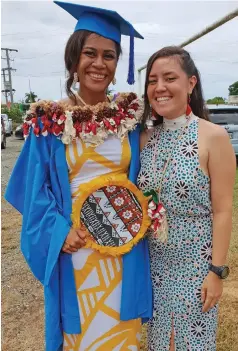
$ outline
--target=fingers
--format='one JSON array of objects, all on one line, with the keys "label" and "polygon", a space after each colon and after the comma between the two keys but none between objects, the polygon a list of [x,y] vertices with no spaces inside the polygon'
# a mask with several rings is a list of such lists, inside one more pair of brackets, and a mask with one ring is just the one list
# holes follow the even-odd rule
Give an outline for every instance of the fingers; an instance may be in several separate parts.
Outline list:
[{"label": "fingers", "polygon": [[68,245],[65,241],[64,244],[62,248],[62,251],[67,252],[68,252],[70,248],[69,243]]},{"label": "fingers", "polygon": [[61,251],[65,253],[71,254],[74,252],[72,252],[64,246],[63,246],[61,250]]},{"label": "fingers", "polygon": [[86,232],[87,230],[87,228],[81,223],[80,227],[79,228],[80,230]]},{"label": "fingers", "polygon": [[76,230],[75,228],[75,231],[77,235],[77,239],[75,239],[76,244],[78,244],[81,246],[79,247],[85,246],[86,242],[86,238],[87,234],[86,231],[77,228]]},{"label": "fingers", "polygon": [[86,242],[86,236],[88,234],[84,231],[78,228],[77,229],[71,228],[71,229],[66,239],[62,248],[62,251],[65,252],[70,253],[77,252],[81,247],[85,246]]},{"label": "fingers", "polygon": [[206,288],[202,288],[201,291],[201,302],[204,303],[206,299],[206,290],[207,292]]},{"label": "fingers", "polygon": [[75,247],[70,244],[66,241],[65,241],[63,246],[62,249],[63,252],[70,253],[77,252],[78,250],[79,249]]},{"label": "fingers", "polygon": [[86,244],[86,239],[85,241],[86,236],[86,232],[84,230],[80,229],[75,229],[79,238],[82,239]]},{"label": "fingers", "polygon": [[[80,238],[77,242],[78,245],[76,246],[79,248],[80,248],[84,246],[85,246],[86,242],[86,241],[87,240],[83,239]],[[77,246],[79,245],[79,247]]]},{"label": "fingers", "polygon": [[74,238],[74,243],[70,244],[73,246],[79,248],[83,246],[85,246],[86,242],[85,236],[84,238],[78,235],[78,233],[76,230],[77,235],[75,239]]},{"label": "fingers", "polygon": [[214,294],[207,294],[205,302],[203,306],[202,312],[207,312],[211,309],[218,303],[219,299],[219,297],[217,296],[212,295]]},{"label": "fingers", "polygon": [[205,280],[202,286],[201,291],[201,301],[203,304],[202,312],[207,312],[211,307],[211,303],[213,299],[213,298],[212,294],[209,293],[207,287],[207,281]]},{"label": "fingers", "polygon": [[205,278],[201,288],[201,302],[203,303],[202,312],[206,312],[213,308],[218,302],[222,294],[223,284],[222,280],[213,273],[209,272],[207,276]]},{"label": "fingers", "polygon": [[213,300],[213,297],[211,295],[207,294],[206,299],[203,305],[202,312],[204,312],[204,313],[208,311],[211,307],[211,304]]},{"label": "fingers", "polygon": [[207,287],[206,282],[205,282],[202,287],[201,290],[201,301],[203,304],[202,312],[207,312],[217,304],[219,300],[220,297],[221,296],[213,292],[209,291],[209,290]]},{"label": "fingers", "polygon": [[65,253],[72,254],[74,252],[68,251],[70,250],[64,249],[62,247],[62,252]]},{"label": "fingers", "polygon": [[77,252],[78,250],[79,249],[70,245],[68,249],[69,251],[73,252]]},{"label": "fingers", "polygon": [[67,240],[67,237],[62,248],[62,251],[69,253],[77,252],[80,247],[81,247],[80,245],[77,241],[80,241],[78,240],[75,242],[71,243],[73,242]]},{"label": "fingers", "polygon": [[219,300],[220,299],[216,297],[214,298],[213,299],[211,303],[211,308],[210,306],[211,310],[214,306],[215,308],[216,303],[217,304]]}]

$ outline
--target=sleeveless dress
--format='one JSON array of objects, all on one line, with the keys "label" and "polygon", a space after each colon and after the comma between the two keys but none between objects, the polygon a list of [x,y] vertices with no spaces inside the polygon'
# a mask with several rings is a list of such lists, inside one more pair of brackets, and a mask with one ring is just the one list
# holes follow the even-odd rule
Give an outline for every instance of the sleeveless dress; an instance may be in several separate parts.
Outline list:
[{"label": "sleeveless dress", "polygon": [[[208,272],[208,267],[212,257],[212,212],[210,196],[210,178],[200,169],[198,149],[198,118],[193,115],[186,132],[175,146],[174,142],[181,133],[181,128],[173,129],[160,126],[156,128],[148,142],[141,152],[141,170],[138,176],[138,185],[141,190],[146,191],[153,189],[158,189],[163,168],[172,149],[172,157],[165,173],[161,195],[161,201],[167,210],[167,214],[169,230],[167,244],[162,243],[155,239],[150,232],[149,240],[154,301],[154,310],[153,317],[148,324],[148,351],[155,351],[169,350],[172,324],[174,328],[176,351],[215,351],[217,320],[217,310],[216,306],[206,313],[202,313],[201,288],[203,281]],[[155,148],[157,153],[156,168],[156,177],[153,176],[153,163]]]},{"label": "sleeveless dress", "polygon": [[[122,284],[122,257],[117,257],[107,256],[91,249],[86,248],[82,248],[72,255],[73,264],[81,322],[82,334],[72,335],[64,334],[64,351],[119,351],[130,350],[135,351],[139,350],[141,326],[141,320],[120,321],[121,288]],[[80,192],[85,187],[90,188],[90,181],[102,177],[106,174],[114,175],[119,174],[127,174],[130,161],[131,152],[128,137],[121,142],[116,136],[110,136],[100,145],[95,147],[87,145],[80,139],[74,140],[72,144],[66,146],[66,157],[68,165],[73,207],[76,199],[80,196]]]}]

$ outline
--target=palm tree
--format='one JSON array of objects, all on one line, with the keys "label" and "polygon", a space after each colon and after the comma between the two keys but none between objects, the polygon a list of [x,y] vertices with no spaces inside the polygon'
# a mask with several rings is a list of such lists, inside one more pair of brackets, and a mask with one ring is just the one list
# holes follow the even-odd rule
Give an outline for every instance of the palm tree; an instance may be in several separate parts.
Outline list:
[{"label": "palm tree", "polygon": [[25,96],[25,103],[33,103],[37,101],[37,95],[33,92],[29,92],[31,93],[26,93]]},{"label": "palm tree", "polygon": [[114,90],[109,88],[107,88],[106,91],[106,95],[108,96],[113,95]]}]

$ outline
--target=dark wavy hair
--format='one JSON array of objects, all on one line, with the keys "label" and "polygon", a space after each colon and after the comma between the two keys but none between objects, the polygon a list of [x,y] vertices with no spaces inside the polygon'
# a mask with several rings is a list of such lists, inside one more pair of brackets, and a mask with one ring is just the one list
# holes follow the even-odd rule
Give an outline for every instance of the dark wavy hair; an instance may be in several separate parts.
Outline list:
[{"label": "dark wavy hair", "polygon": [[[155,61],[160,58],[171,57],[177,57],[182,69],[187,75],[189,77],[196,76],[197,82],[190,97],[191,98],[190,105],[192,110],[195,115],[205,120],[209,120],[208,116],[208,112],[205,106],[205,102],[203,96],[200,74],[196,67],[194,62],[190,55],[187,51],[180,47],[174,46],[169,46],[161,49],[152,55],[148,61],[146,73],[145,87],[144,94],[144,100],[145,108],[144,106],[143,125],[145,126],[147,121],[150,117],[151,113],[151,110],[148,98],[147,92],[150,72]],[[163,122],[163,117],[159,115],[154,111],[152,112],[156,118],[155,125],[157,125]]]},{"label": "dark wavy hair", "polygon": [[[86,40],[91,34],[96,34],[92,32],[85,30],[80,30],[73,33],[68,40],[67,44],[66,45],[64,57],[66,70],[68,71],[68,75],[69,75],[66,82],[66,92],[69,98],[74,100],[75,104],[76,102],[76,98],[71,89],[74,77],[74,72],[76,72],[80,57],[83,48]],[[119,59],[120,55],[121,55],[122,51],[120,44],[119,44],[115,42],[116,48],[117,59]]]}]

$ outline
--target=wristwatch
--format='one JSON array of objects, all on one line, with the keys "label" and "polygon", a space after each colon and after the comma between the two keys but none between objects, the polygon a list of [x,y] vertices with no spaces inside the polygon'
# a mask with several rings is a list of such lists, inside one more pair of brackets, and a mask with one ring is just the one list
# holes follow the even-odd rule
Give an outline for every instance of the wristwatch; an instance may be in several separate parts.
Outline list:
[{"label": "wristwatch", "polygon": [[209,265],[209,270],[216,274],[221,279],[226,279],[229,275],[230,271],[229,267],[224,265],[225,266],[217,266],[210,264]]}]

